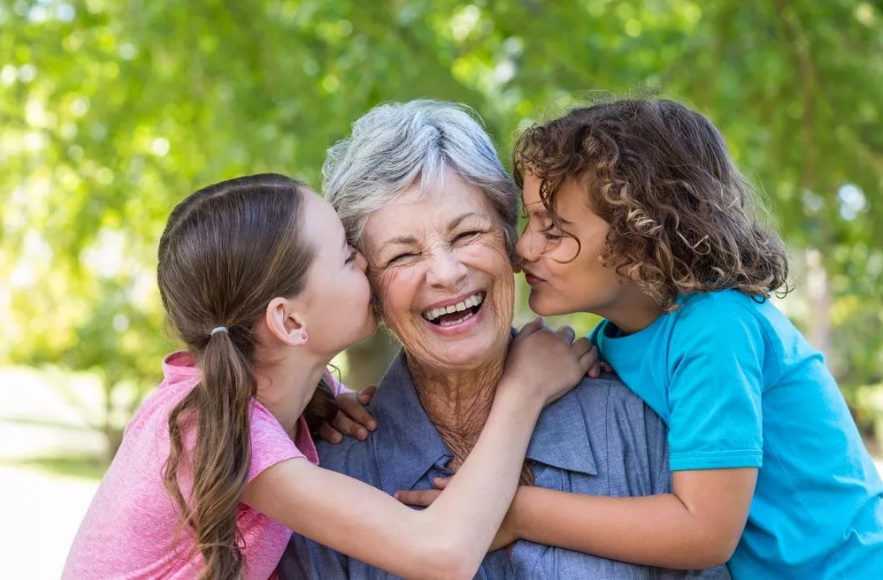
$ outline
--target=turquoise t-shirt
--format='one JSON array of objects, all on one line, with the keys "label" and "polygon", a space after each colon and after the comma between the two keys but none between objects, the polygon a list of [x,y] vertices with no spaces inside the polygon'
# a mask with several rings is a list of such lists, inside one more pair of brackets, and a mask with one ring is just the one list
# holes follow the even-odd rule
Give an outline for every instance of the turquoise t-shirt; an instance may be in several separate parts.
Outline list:
[{"label": "turquoise t-shirt", "polygon": [[662,315],[644,330],[623,337],[610,321],[604,321],[592,332],[592,340],[628,386],[650,405],[669,426],[670,462],[672,471],[748,467],[760,469],[745,531],[728,566],[735,578],[883,578],[883,486],[837,385],[821,356],[773,305],[733,290],[683,296],[678,310]]}]

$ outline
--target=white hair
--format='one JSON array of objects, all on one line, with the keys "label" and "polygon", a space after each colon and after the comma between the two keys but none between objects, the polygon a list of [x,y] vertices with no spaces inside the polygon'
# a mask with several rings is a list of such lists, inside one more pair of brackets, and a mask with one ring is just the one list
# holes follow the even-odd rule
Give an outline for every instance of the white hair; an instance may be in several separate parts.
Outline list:
[{"label": "white hair", "polygon": [[467,183],[480,189],[489,199],[503,225],[508,253],[513,257],[517,225],[518,189],[498,158],[490,137],[483,128],[477,114],[465,105],[433,100],[415,100],[404,103],[391,103],[377,106],[354,123],[351,137],[329,148],[322,170],[324,195],[339,214],[351,243],[358,246],[368,217],[419,182],[421,194],[440,187],[446,170],[452,170]]}]

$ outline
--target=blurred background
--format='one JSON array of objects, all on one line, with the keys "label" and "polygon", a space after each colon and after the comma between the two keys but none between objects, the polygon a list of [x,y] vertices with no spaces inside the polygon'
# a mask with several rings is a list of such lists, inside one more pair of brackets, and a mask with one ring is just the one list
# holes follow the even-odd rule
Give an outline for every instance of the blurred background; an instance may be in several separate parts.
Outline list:
[{"label": "blurred background", "polygon": [[[209,183],[248,173],[274,171],[298,176],[317,188],[325,149],[348,134],[352,122],[379,102],[428,97],[465,102],[481,115],[508,167],[511,144],[520,129],[597,95],[664,94],[701,110],[721,129],[739,165],[760,187],[791,250],[794,292],[778,304],[826,355],[873,453],[883,429],[883,196],[883,9],[880,2],[837,0],[690,1],[522,0],[263,0],[163,2],[140,0],[0,0],[0,459],[0,491],[7,503],[0,539],[8,577],[57,577],[75,530],[135,406],[160,380],[160,357],[177,347],[164,326],[154,275],[156,244],[169,211],[188,193]],[[376,381],[395,349],[393,341],[381,334],[335,361],[354,388]],[[516,321],[529,319],[522,285]],[[595,323],[589,316],[568,319],[583,332]]]}]

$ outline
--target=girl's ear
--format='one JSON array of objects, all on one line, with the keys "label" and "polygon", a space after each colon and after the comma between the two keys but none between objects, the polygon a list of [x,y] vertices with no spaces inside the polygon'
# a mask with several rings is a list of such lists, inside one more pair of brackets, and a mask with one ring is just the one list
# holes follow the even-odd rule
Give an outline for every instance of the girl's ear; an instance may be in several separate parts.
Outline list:
[{"label": "girl's ear", "polygon": [[296,302],[284,298],[278,297],[270,301],[267,307],[265,319],[269,332],[277,339],[287,345],[296,346],[304,344],[308,339],[305,320],[301,313],[295,310]]}]

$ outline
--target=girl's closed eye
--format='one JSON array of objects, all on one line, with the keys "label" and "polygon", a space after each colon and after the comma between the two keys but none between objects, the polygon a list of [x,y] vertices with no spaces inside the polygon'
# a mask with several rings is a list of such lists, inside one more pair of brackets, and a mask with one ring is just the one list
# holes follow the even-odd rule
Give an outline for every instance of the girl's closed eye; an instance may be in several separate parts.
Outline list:
[{"label": "girl's closed eye", "polygon": [[354,248],[350,247],[349,249],[349,253],[346,259],[345,260],[345,264],[349,264],[353,262],[356,258],[358,252],[359,251]]}]

